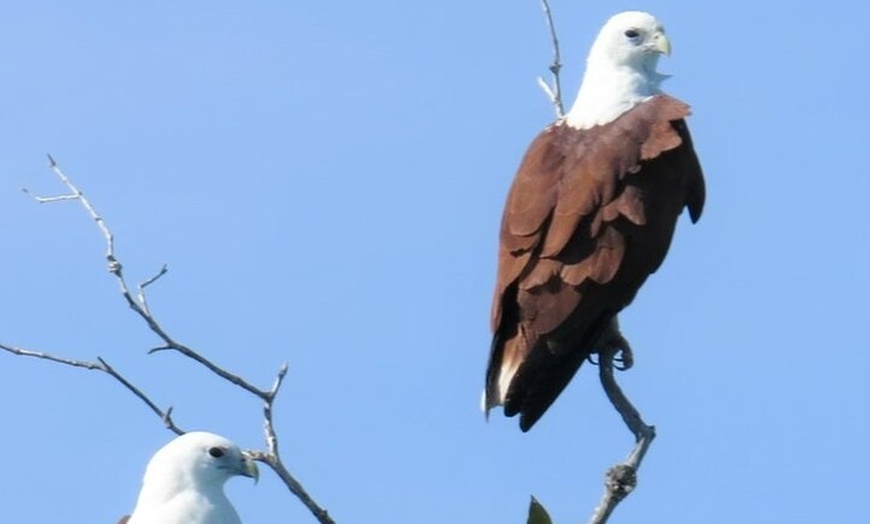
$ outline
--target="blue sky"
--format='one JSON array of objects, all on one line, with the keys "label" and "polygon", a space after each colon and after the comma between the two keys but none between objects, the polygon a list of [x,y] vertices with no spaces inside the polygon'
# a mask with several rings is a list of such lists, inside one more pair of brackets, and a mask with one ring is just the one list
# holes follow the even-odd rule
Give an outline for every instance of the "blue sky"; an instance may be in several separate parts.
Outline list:
[{"label": "blue sky", "polygon": [[[173,404],[179,425],[222,433],[246,447],[262,447],[260,403],[173,354],[145,355],[157,341],[125,306],[102,262],[102,238],[75,204],[36,205],[19,188],[51,195],[61,189],[45,166],[50,151],[112,224],[128,277],[137,283],[168,263],[172,272],[150,291],[152,309],[176,337],[265,387],[284,360],[291,369],[275,414],[288,466],[339,522],[522,523],[530,494],[538,496],[559,524],[586,520],[599,497],[604,470],[627,455],[632,441],[587,365],[530,434],[496,413],[487,425],[477,408],[489,344],[488,320],[501,206],[518,161],[532,137],[552,119],[552,110],[535,82],[552,56],[539,2],[479,2],[180,2],[8,0],[0,24],[0,341],[85,359],[103,356],[165,406]],[[784,8],[762,2],[553,2],[565,65],[563,80],[568,104],[577,88],[585,54],[600,25],[613,13],[635,7],[655,13],[667,28],[675,51],[659,68],[674,75],[665,88],[694,106],[690,126],[707,176],[708,202],[699,225],[682,218],[668,260],[622,317],[623,330],[635,346],[636,366],[619,380],[659,433],[641,470],[640,484],[611,522],[728,523],[867,522],[870,485],[870,338],[866,325],[870,270],[867,102],[870,85],[867,1],[798,2]],[[10,522],[113,522],[133,506],[146,460],[171,436],[144,406],[106,376],[1,354],[0,373],[3,516]],[[227,488],[247,523],[314,522],[268,472],[257,487],[236,479]]]}]

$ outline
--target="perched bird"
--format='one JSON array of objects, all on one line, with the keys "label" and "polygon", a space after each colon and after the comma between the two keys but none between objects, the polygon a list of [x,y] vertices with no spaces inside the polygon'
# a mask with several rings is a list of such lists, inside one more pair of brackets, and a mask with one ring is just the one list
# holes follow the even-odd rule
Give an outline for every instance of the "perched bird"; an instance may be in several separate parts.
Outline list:
[{"label": "perched bird", "polygon": [[579,94],[568,113],[537,136],[525,154],[508,195],[501,226],[497,276],[491,319],[493,338],[486,377],[484,409],[503,405],[506,416],[520,415],[520,429],[528,431],[555,400],[588,356],[614,339],[625,343],[615,326],[617,313],[629,304],[648,276],[659,268],[669,248],[678,216],[686,206],[693,223],[700,218],[705,198],[704,178],[684,119],[691,113],[687,105],[661,92],[660,84],[667,76],[656,72],[659,56],[670,53],[670,43],[661,24],[649,13],[633,11],[616,14],[604,25],[591,48]]},{"label": "perched bird", "polygon": [[190,432],[176,438],[164,446],[152,457],[147,466],[136,506],[132,514],[121,519],[118,524],[241,524],[238,514],[224,493],[224,485],[229,478],[238,475],[259,479],[257,464],[232,442],[221,436],[206,432]]}]

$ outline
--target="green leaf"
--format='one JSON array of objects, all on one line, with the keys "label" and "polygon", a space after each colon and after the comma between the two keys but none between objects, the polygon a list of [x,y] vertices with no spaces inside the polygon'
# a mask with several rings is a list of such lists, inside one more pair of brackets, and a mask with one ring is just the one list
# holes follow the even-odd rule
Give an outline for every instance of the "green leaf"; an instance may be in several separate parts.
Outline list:
[{"label": "green leaf", "polygon": [[544,507],[532,495],[529,510],[527,524],[552,524],[552,520]]}]

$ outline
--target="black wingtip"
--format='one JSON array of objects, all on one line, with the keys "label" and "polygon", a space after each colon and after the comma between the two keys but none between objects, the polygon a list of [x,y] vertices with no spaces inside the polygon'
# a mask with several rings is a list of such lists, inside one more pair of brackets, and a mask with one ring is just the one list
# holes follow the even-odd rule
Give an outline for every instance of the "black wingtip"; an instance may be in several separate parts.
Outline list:
[{"label": "black wingtip", "polygon": [[535,424],[543,413],[523,412],[520,418],[520,428],[523,433],[528,432]]}]

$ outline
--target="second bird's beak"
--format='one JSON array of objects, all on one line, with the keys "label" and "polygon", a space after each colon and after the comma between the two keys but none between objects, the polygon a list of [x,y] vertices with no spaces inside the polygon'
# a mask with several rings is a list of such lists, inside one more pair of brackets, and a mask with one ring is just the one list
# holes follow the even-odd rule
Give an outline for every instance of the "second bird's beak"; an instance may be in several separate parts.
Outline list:
[{"label": "second bird's beak", "polygon": [[240,472],[241,475],[254,479],[255,484],[259,481],[259,470],[257,464],[253,459],[249,453],[243,451],[242,454],[243,465]]},{"label": "second bird's beak", "polygon": [[655,36],[655,50],[663,54],[667,55],[671,55],[671,44],[669,40],[665,34],[658,31]]}]

